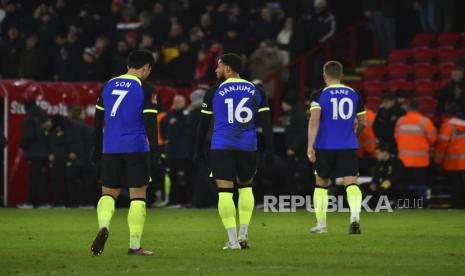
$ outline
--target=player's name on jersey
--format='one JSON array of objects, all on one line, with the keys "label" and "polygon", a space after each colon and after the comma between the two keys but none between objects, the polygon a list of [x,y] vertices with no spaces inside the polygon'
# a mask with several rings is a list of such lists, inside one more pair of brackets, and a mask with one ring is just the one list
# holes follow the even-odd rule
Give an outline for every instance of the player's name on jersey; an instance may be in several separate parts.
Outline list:
[{"label": "player's name on jersey", "polygon": [[132,83],[130,82],[120,81],[116,81],[114,85],[116,87],[121,87],[128,88],[130,87]]},{"label": "player's name on jersey", "polygon": [[330,94],[332,95],[336,95],[340,94],[347,95],[349,94],[349,90],[345,89],[333,89],[335,90],[330,90]]},{"label": "player's name on jersey", "polygon": [[227,93],[237,91],[244,91],[249,93],[252,95],[256,94],[255,93],[255,89],[254,89],[249,85],[232,85],[230,86],[225,86],[220,88],[222,89],[218,92],[221,96],[225,96]]}]

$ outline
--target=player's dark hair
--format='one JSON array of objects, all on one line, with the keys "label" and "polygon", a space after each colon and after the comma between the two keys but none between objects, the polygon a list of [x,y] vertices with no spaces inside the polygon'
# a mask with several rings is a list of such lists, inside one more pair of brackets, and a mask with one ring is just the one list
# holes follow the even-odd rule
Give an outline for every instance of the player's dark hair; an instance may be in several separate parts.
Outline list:
[{"label": "player's dark hair", "polygon": [[230,67],[234,72],[239,73],[242,71],[242,66],[243,68],[242,61],[242,60],[240,56],[236,54],[232,53],[228,53],[223,55],[219,58],[221,63]]},{"label": "player's dark hair", "polygon": [[384,152],[390,152],[390,146],[388,144],[382,143],[378,145],[377,150]]},{"label": "player's dark hair", "polygon": [[324,73],[330,78],[337,79],[341,78],[341,77],[343,73],[343,66],[340,62],[336,61],[327,61],[323,68]]},{"label": "player's dark hair", "polygon": [[410,101],[409,106],[409,110],[416,111],[418,111],[420,107],[420,105],[418,101],[419,100],[414,99]]},{"label": "player's dark hair", "polygon": [[154,64],[155,63],[154,58],[151,52],[147,50],[143,50],[139,49],[138,50],[134,50],[128,55],[127,62],[129,68],[139,69],[148,63],[152,68]]}]

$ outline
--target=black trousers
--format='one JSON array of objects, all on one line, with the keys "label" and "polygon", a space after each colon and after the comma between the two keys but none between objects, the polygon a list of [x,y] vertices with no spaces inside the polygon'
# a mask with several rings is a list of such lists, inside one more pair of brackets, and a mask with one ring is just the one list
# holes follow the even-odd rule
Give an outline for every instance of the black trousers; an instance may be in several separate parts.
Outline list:
[{"label": "black trousers", "polygon": [[67,158],[58,158],[53,162],[51,164],[51,179],[53,191],[53,202],[55,206],[60,206],[65,204],[67,200],[67,184],[65,172],[66,170],[66,166]]},{"label": "black trousers", "polygon": [[452,188],[452,193],[453,207],[456,208],[465,208],[465,171],[447,171],[446,174],[447,184],[451,186]]},{"label": "black trousers", "polygon": [[183,204],[190,203],[192,198],[192,193],[193,189],[191,183],[192,183],[190,169],[191,165],[188,159],[176,159],[174,160],[169,160],[169,172],[171,183],[170,204]]},{"label": "black trousers", "polygon": [[26,202],[36,205],[40,205],[48,203],[48,190],[46,176],[45,170],[46,172],[47,158],[31,158],[29,161],[30,168],[29,177],[29,187],[28,196]]}]

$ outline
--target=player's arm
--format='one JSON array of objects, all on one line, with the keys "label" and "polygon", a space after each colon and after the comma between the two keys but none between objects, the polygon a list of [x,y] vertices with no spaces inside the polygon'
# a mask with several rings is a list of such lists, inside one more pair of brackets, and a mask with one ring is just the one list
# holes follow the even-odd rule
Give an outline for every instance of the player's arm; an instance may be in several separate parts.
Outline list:
[{"label": "player's arm", "polygon": [[[100,160],[102,152],[103,144],[103,135],[104,113],[104,106],[103,99],[102,95],[100,95],[97,100],[96,106],[95,106],[94,129],[93,138],[94,136],[94,145],[92,155],[92,159],[94,162],[98,162]],[[103,92],[103,87],[102,90]]]},{"label": "player's arm", "polygon": [[357,111],[356,112],[358,125],[357,123],[357,132],[356,130],[357,137],[359,136],[367,125],[366,112],[363,101],[361,96],[358,91],[357,93],[358,97]]},{"label": "player's arm", "polygon": [[308,141],[307,156],[311,162],[315,162],[316,158],[314,148],[314,144],[319,130],[320,124],[321,111],[321,107],[319,103],[319,97],[322,92],[319,92],[312,94],[310,101],[311,102],[310,107],[310,117],[308,125]]},{"label": "player's arm", "polygon": [[206,93],[202,105],[200,117],[195,140],[194,153],[194,160],[198,158],[202,150],[203,145],[205,141],[209,128],[211,119],[213,115],[213,99],[214,91],[216,90],[216,86],[212,87],[214,88],[210,88]]},{"label": "player's arm", "polygon": [[260,92],[262,100],[258,110],[257,116],[257,120],[258,124],[262,127],[265,149],[265,153],[272,155],[274,151],[273,133],[272,129],[271,114],[267,99],[266,94],[261,86],[256,86],[257,90]]},{"label": "player's arm", "polygon": [[158,111],[157,104],[157,96],[154,87],[147,83],[143,81],[142,86],[144,93],[144,107],[143,112],[144,124],[149,145],[151,153],[157,155],[159,151],[158,150],[158,128],[157,115]]}]

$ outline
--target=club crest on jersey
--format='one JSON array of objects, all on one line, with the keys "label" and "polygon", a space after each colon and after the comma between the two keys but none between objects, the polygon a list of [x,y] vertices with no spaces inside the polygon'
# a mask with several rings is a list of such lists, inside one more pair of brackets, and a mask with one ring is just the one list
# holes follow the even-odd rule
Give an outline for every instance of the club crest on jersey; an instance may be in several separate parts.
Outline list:
[{"label": "club crest on jersey", "polygon": [[152,104],[158,104],[157,94],[152,94],[151,99]]}]

